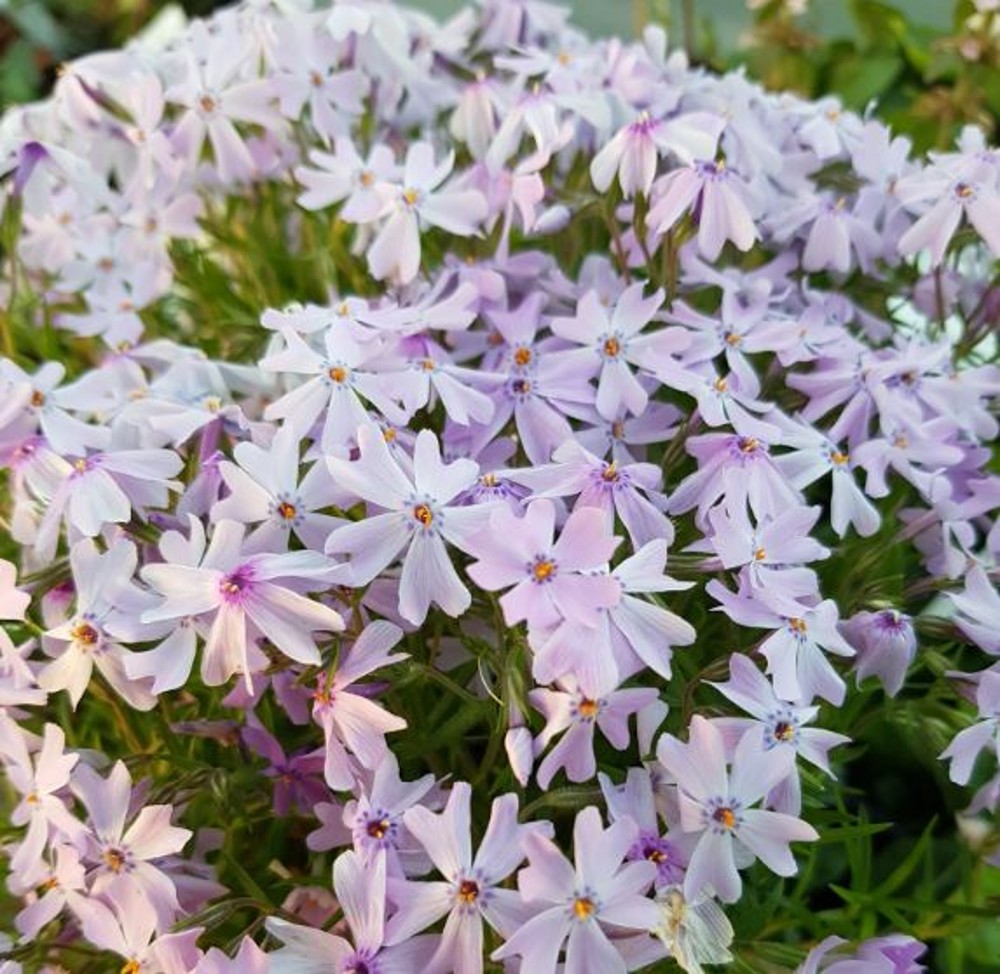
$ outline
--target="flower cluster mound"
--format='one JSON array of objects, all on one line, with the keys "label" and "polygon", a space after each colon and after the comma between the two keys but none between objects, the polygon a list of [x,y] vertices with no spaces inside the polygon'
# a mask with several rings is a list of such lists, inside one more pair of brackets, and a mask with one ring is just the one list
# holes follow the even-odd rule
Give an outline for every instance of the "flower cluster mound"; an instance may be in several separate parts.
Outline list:
[{"label": "flower cluster mound", "polygon": [[[971,127],[953,150],[920,160],[878,120],[695,68],[652,26],[637,41],[589,40],[543,0],[480,0],[445,23],[384,0],[247,0],[212,17],[65,65],[49,101],[8,111],[0,123],[3,169],[0,452],[6,480],[0,590],[0,732],[5,886],[1,971],[148,974],[612,974],[733,964],[733,971],[916,974],[932,959],[925,941],[960,934],[985,914],[969,894],[998,864],[1000,690],[996,433],[1000,155]],[[887,797],[893,767],[920,763],[939,807]]]}]

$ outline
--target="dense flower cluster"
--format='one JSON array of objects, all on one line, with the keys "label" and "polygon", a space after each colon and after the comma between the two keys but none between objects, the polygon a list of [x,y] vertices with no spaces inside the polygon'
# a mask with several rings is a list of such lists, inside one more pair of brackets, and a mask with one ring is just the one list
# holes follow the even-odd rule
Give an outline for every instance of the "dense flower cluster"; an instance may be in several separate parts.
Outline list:
[{"label": "dense flower cluster", "polygon": [[[1000,303],[991,264],[1000,253],[1000,155],[970,129],[955,150],[921,162],[878,121],[692,68],[655,27],[636,42],[588,40],[543,0],[483,0],[445,23],[379,0],[247,0],[162,42],[147,41],[68,64],[50,101],[7,113],[0,126],[8,265],[0,427],[9,530],[20,564],[0,563],[0,758],[16,800],[6,844],[8,890],[20,901],[3,974],[56,967],[66,944],[112,952],[128,974],[480,972],[615,974],[673,958],[686,972],[729,961],[739,944],[725,912],[745,891],[794,874],[837,806],[836,757],[851,750],[837,708],[902,693],[927,631],[945,692],[975,704],[942,755],[956,784],[978,783],[968,810],[985,833],[1000,803],[1000,599],[995,588],[1000,480],[990,469],[1000,383],[991,331]],[[256,242],[326,267],[325,297],[301,293],[258,308],[249,350],[237,357],[226,339],[231,256],[208,264],[231,223],[238,251],[245,209],[281,203],[279,240]],[[215,756],[232,747],[271,807],[260,821],[285,823],[273,872],[295,888],[276,904],[239,863],[257,835],[233,836],[241,811],[203,813]],[[801,943],[799,972],[914,974],[925,947],[891,932],[856,946]],[[445,721],[428,686],[485,722],[455,765],[431,732]],[[251,934],[222,952],[213,926],[248,908],[232,877],[248,880]],[[214,321],[190,310],[213,270],[222,280]],[[898,552],[905,585],[873,574],[888,548]],[[159,752],[133,727],[163,726]],[[334,849],[332,884],[313,867]]]}]

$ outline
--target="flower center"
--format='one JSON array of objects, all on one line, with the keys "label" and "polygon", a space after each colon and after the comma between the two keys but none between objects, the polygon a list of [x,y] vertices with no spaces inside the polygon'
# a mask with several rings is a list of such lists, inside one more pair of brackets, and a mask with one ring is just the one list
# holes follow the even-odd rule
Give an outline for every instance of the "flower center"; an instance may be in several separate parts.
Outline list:
[{"label": "flower center", "polygon": [[252,577],[250,571],[244,567],[223,577],[219,584],[220,593],[226,602],[239,602],[252,586]]},{"label": "flower center", "polygon": [[621,478],[615,462],[611,462],[606,465],[601,474],[603,480],[609,483],[615,483]]},{"label": "flower center", "polygon": [[759,440],[756,438],[751,436],[749,437],[740,437],[738,444],[739,451],[745,455],[749,455],[755,453],[759,446]]},{"label": "flower center", "polygon": [[480,891],[477,883],[471,880],[466,879],[460,883],[458,891],[458,898],[462,903],[471,905],[479,898]]},{"label": "flower center", "polygon": [[735,827],[736,821],[736,817],[732,809],[727,806],[721,806],[714,811],[712,817],[714,821],[720,824],[727,830],[731,830]]},{"label": "flower center", "polygon": [[33,390],[30,400],[31,405],[36,408],[40,408],[46,403],[46,397],[44,393],[38,390]]},{"label": "flower center", "polygon": [[203,113],[210,114],[216,110],[217,104],[214,98],[210,95],[204,93],[199,100],[199,105]]},{"label": "flower center", "polygon": [[420,191],[413,188],[405,188],[403,191],[402,196],[404,203],[409,207],[415,207],[420,199]]},{"label": "flower center", "polygon": [[579,701],[577,708],[580,717],[584,720],[593,720],[598,715],[600,708],[600,703],[596,700],[588,698],[584,698]]},{"label": "flower center", "polygon": [[619,339],[613,335],[604,340],[602,348],[605,357],[610,358],[617,358],[621,351],[621,345]]},{"label": "flower center", "polygon": [[429,527],[434,520],[434,516],[429,506],[425,504],[419,504],[414,506],[412,512],[414,519],[424,527]]},{"label": "flower center", "polygon": [[713,388],[719,393],[723,393],[727,392],[728,386],[727,380],[723,377],[718,377],[713,384]]},{"label": "flower center", "polygon": [[391,823],[385,818],[369,821],[366,827],[366,831],[369,837],[376,840],[382,840],[390,830]]},{"label": "flower center", "polygon": [[277,505],[277,511],[279,515],[283,520],[288,521],[294,520],[297,515],[297,510],[294,504],[292,504],[286,501],[283,501]]},{"label": "flower center", "polygon": [[831,462],[836,466],[845,466],[849,461],[849,454],[835,450],[831,452],[830,457]]},{"label": "flower center", "polygon": [[334,382],[340,384],[344,383],[348,376],[348,370],[342,366],[339,365],[333,366],[328,370],[328,377]]},{"label": "flower center", "polygon": [[316,70],[310,71],[310,83],[317,88],[322,87],[324,80],[322,74]]},{"label": "flower center", "polygon": [[804,619],[797,617],[793,617],[788,620],[789,629],[798,634],[806,634],[808,627]]},{"label": "flower center", "polygon": [[966,182],[962,181],[955,184],[955,195],[961,199],[967,199],[971,197],[975,194],[975,187]]},{"label": "flower center", "polygon": [[100,637],[99,631],[94,626],[87,622],[82,622],[72,629],[71,634],[73,641],[88,647],[96,645],[99,641]]},{"label": "flower center", "polygon": [[760,562],[766,559],[767,555],[766,549],[763,547],[757,547],[753,553],[753,557],[755,561]]},{"label": "flower center", "polygon": [[778,741],[787,742],[793,739],[795,735],[795,729],[794,725],[786,721],[780,721],[775,725],[774,732],[774,736]]},{"label": "flower center", "polygon": [[120,969],[120,974],[140,974],[141,968],[140,962],[136,960],[130,960]]},{"label": "flower center", "polygon": [[363,188],[370,188],[375,182],[375,174],[370,170],[364,170],[359,174],[358,181]]},{"label": "flower center", "polygon": [[117,848],[111,847],[104,851],[102,858],[105,863],[111,871],[117,874],[123,870],[126,862],[126,857],[124,852]]},{"label": "flower center", "polygon": [[518,366],[523,367],[527,366],[532,361],[532,353],[531,349],[520,345],[515,351],[513,357],[514,361]]},{"label": "flower center", "polygon": [[573,912],[578,920],[587,920],[596,912],[596,906],[592,899],[586,896],[576,897],[573,903]]},{"label": "flower center", "polygon": [[557,566],[555,562],[549,559],[540,556],[531,567],[531,574],[534,581],[540,584],[549,581],[555,575]]}]

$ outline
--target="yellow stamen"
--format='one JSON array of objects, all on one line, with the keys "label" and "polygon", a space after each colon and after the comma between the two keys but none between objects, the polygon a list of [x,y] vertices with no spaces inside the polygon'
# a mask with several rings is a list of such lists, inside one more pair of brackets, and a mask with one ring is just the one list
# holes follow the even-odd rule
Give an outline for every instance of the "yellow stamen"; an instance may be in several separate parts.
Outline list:
[{"label": "yellow stamen", "polygon": [[579,897],[574,900],[573,909],[575,916],[580,920],[584,920],[588,919],[594,914],[596,907],[592,900],[587,897]]},{"label": "yellow stamen", "polygon": [[603,351],[605,356],[609,358],[615,358],[620,354],[621,348],[619,340],[613,336],[606,339],[603,344]]},{"label": "yellow stamen", "polygon": [[347,369],[341,366],[333,366],[328,371],[328,375],[331,380],[341,385],[347,379],[348,373]]},{"label": "yellow stamen", "polygon": [[285,520],[293,520],[297,515],[297,510],[295,506],[287,501],[279,503],[277,510],[281,518]]},{"label": "yellow stamen", "polygon": [[379,820],[368,823],[366,830],[368,836],[374,839],[379,840],[383,839],[390,829],[390,824],[389,820],[384,818]]},{"label": "yellow stamen", "polygon": [[433,522],[433,514],[430,508],[425,504],[419,504],[413,508],[413,517],[426,528]]},{"label": "yellow stamen", "polygon": [[789,627],[796,633],[803,634],[807,632],[807,624],[804,619],[797,617],[793,617],[788,620]]},{"label": "yellow stamen", "polygon": [[472,904],[479,898],[479,887],[474,881],[468,880],[464,880],[459,884],[458,899],[465,904]]},{"label": "yellow stamen", "polygon": [[729,830],[733,829],[736,823],[735,815],[730,807],[721,807],[716,809],[712,816],[714,820]]},{"label": "yellow stamen", "polygon": [[578,712],[583,719],[594,719],[598,714],[600,707],[598,701],[584,697],[578,704]]},{"label": "yellow stamen", "polygon": [[555,565],[551,560],[541,559],[533,566],[532,571],[535,580],[539,582],[545,581],[551,577],[555,570]]},{"label": "yellow stamen", "polygon": [[762,547],[758,547],[753,554],[754,560],[759,562],[765,560],[767,556],[766,550]]},{"label": "yellow stamen", "polygon": [[518,366],[523,367],[527,366],[532,361],[532,352],[528,347],[521,346],[516,349],[513,356],[515,362]]}]

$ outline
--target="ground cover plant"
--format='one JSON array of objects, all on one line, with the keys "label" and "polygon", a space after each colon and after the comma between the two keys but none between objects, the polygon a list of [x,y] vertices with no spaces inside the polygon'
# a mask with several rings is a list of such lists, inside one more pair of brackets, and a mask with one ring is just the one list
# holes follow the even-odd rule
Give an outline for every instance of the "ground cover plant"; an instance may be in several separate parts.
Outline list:
[{"label": "ground cover plant", "polygon": [[253,972],[611,974],[625,970],[904,974],[996,969],[1000,685],[996,433],[1000,155],[970,126],[948,150],[922,156],[877,118],[693,66],[655,25],[634,42],[588,38],[542,0],[485,0],[442,24],[396,3],[250,0],[162,38],[68,63],[49,100],[7,112],[0,123],[5,180],[0,445],[6,480],[0,595],[0,756],[5,774],[3,971],[249,974]]}]

